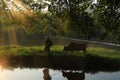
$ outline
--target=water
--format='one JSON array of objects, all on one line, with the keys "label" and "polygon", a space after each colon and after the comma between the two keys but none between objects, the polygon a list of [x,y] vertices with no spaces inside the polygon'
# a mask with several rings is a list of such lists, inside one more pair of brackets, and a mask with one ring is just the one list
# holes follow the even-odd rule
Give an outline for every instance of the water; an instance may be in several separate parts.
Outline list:
[{"label": "water", "polygon": [[[17,68],[10,70],[11,69],[4,70],[0,69],[0,80],[44,80],[44,76],[46,75],[43,74],[43,70],[46,68],[37,68],[39,69],[31,68],[22,68],[24,69],[18,68]],[[89,73],[85,73],[85,79],[76,79],[76,75],[74,80],[120,80],[120,71],[116,71],[118,72],[100,72],[93,74]],[[67,77],[64,77],[62,72],[61,70],[47,69],[49,70],[49,74],[51,78],[51,80],[68,80]],[[80,78],[79,75],[78,77]],[[75,75],[75,72],[74,73]]]},{"label": "water", "polygon": [[115,61],[108,60],[96,58],[88,56],[86,58],[74,57],[50,57],[44,56],[40,57],[36,56],[6,56],[0,56],[0,80],[120,80],[120,66],[119,62]]},{"label": "water", "polygon": [[[13,69],[15,70],[0,70],[0,80],[44,80],[43,77],[44,77],[43,72],[44,68],[40,68],[36,69],[32,68],[34,69],[25,68],[23,69],[17,68]],[[50,75],[52,80],[67,80],[67,79],[63,77],[61,71],[57,70],[49,69],[49,75]]]},{"label": "water", "polygon": [[120,71],[115,71],[117,72],[99,72],[94,74],[86,73],[86,79],[84,80],[120,80]]}]

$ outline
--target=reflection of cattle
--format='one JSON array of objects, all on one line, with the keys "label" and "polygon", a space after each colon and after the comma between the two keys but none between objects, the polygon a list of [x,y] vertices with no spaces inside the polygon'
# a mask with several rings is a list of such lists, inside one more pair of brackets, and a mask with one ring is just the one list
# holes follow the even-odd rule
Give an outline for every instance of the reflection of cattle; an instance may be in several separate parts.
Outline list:
[{"label": "reflection of cattle", "polygon": [[81,73],[77,72],[68,72],[62,71],[63,78],[64,77],[65,77],[69,80],[84,80],[85,78],[85,73],[82,71]]},{"label": "reflection of cattle", "polygon": [[70,43],[68,46],[64,46],[64,47],[63,51],[72,51],[70,52],[75,51],[81,51],[82,50],[85,54],[86,52],[87,44],[81,43],[75,43],[74,42]]}]

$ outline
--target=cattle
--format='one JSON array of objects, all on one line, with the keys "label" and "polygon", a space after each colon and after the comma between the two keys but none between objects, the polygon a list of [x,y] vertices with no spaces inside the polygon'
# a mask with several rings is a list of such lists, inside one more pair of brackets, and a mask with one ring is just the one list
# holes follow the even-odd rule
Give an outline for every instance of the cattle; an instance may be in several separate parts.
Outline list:
[{"label": "cattle", "polygon": [[64,51],[72,51],[70,52],[77,51],[81,51],[82,50],[85,54],[86,52],[87,44],[85,43],[77,43],[71,42],[68,46],[64,46],[63,52]]}]

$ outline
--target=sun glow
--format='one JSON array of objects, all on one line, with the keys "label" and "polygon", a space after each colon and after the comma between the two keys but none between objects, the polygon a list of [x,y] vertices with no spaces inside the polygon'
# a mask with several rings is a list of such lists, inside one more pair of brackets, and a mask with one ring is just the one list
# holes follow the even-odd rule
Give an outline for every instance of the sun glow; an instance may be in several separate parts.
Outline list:
[{"label": "sun glow", "polygon": [[[15,45],[20,44],[17,42],[19,42],[17,38],[18,38],[17,35],[17,31],[20,31],[16,29],[22,29],[26,30],[24,29],[29,28],[34,27],[34,23],[32,23],[30,23],[34,21],[34,22],[36,21],[35,25],[36,23],[37,25],[37,21],[39,21],[39,19],[35,19],[36,17],[35,11],[32,8],[30,4],[23,3],[25,2],[21,0],[0,0],[0,26],[1,24],[0,29],[0,33],[1,31],[0,38],[0,45],[9,44],[13,45],[14,43]],[[37,2],[38,4],[37,8],[38,6],[39,8],[39,4],[41,4],[40,1],[41,0],[35,0],[31,3],[33,3]],[[26,2],[28,1],[30,0],[26,0]],[[32,24],[32,26],[30,25]]]},{"label": "sun glow", "polygon": [[17,0],[13,0],[9,1],[7,0],[3,0],[3,4],[2,4],[5,8],[4,7],[5,11],[2,11],[2,17],[3,17],[2,21],[4,22],[8,22],[12,20],[14,21],[19,20],[22,24],[26,24],[28,21],[27,17],[30,17],[35,15],[33,14],[35,13],[31,12],[31,8],[29,6],[25,6],[27,5],[22,2],[23,1]]},{"label": "sun glow", "polygon": [[3,68],[4,67],[0,66],[0,80],[6,80],[5,74],[4,73]]},{"label": "sun glow", "polygon": [[28,9],[29,8],[25,7],[25,4],[19,0],[14,0],[8,1],[4,0],[5,5],[6,5],[5,9],[7,10],[18,11],[28,11]]}]

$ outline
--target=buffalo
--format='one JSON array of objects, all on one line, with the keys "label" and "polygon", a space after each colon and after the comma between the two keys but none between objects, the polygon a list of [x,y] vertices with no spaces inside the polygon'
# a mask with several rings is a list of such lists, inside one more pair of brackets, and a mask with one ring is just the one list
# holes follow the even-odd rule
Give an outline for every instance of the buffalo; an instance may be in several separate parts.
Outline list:
[{"label": "buffalo", "polygon": [[70,52],[77,51],[81,51],[82,50],[85,54],[86,52],[87,44],[85,43],[77,43],[71,42],[68,46],[64,46],[63,52],[64,51],[72,51]]}]

